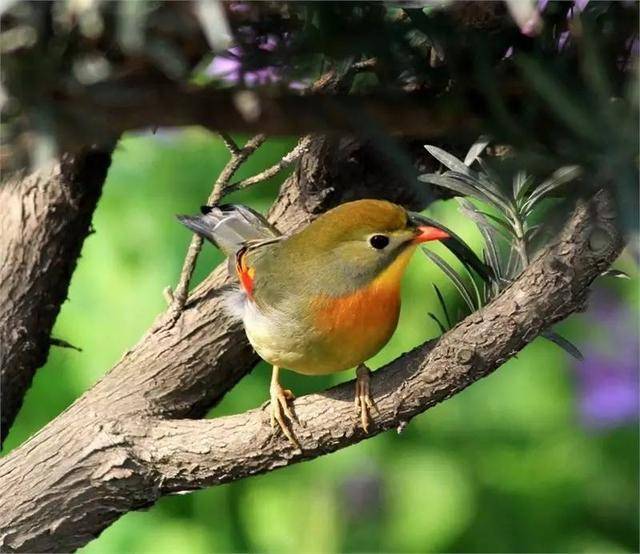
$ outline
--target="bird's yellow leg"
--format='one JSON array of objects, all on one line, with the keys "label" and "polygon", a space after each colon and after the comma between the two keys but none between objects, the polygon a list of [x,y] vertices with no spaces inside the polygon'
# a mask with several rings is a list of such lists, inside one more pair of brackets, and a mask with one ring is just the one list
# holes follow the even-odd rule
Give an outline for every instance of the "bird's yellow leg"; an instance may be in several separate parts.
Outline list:
[{"label": "bird's yellow leg", "polygon": [[354,404],[356,412],[360,412],[361,422],[362,429],[367,433],[371,422],[370,408],[378,412],[377,408],[370,395],[370,384],[371,372],[363,363],[357,367],[356,372],[357,377]]},{"label": "bird's yellow leg", "polygon": [[300,445],[290,429],[290,422],[296,419],[288,403],[289,400],[296,399],[291,390],[283,388],[279,382],[279,366],[273,366],[270,388],[270,402],[271,424],[272,428],[275,428],[277,422],[280,428],[285,435],[293,445],[300,449]]}]

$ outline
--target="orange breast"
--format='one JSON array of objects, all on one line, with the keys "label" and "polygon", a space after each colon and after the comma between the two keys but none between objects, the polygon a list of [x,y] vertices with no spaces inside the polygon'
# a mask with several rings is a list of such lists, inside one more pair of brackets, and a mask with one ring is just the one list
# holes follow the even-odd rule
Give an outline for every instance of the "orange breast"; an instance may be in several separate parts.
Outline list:
[{"label": "orange breast", "polygon": [[323,338],[323,348],[328,361],[333,359],[334,372],[356,366],[376,354],[389,340],[397,325],[400,309],[400,287],[401,279],[413,249],[409,249],[397,258],[393,264],[367,286],[351,294],[340,297],[316,297],[312,302],[315,326]]}]

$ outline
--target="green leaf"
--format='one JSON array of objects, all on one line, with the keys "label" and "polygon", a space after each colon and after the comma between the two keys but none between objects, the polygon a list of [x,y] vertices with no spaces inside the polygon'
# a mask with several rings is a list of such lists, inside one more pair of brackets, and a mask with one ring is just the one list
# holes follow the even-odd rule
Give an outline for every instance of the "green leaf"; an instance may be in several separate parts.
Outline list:
[{"label": "green leaf", "polygon": [[460,206],[461,213],[472,219],[477,225],[479,230],[482,235],[486,245],[486,253],[489,264],[492,268],[497,278],[499,278],[501,274],[500,258],[498,253],[499,251],[496,241],[498,230],[492,225],[488,221],[481,212],[479,212],[471,202],[465,199],[457,199]]},{"label": "green leaf", "polygon": [[582,354],[578,348],[572,343],[568,340],[563,337],[552,330],[546,330],[540,334],[541,336],[554,343],[564,350],[570,355],[581,362],[584,358]]},{"label": "green leaf", "polygon": [[456,157],[442,149],[432,145],[424,145],[425,149],[444,166],[453,171],[468,175],[471,175],[472,173],[468,166]]},{"label": "green leaf", "polygon": [[482,176],[470,176],[453,171],[444,173],[446,176],[458,179],[476,190],[485,197],[484,201],[491,204],[501,212],[510,213],[509,200],[505,197],[496,184]]},{"label": "green leaf", "polygon": [[475,143],[471,146],[465,157],[464,162],[465,166],[471,166],[474,162],[484,150],[490,142],[489,138],[483,135],[479,137]]},{"label": "green leaf", "polygon": [[605,276],[626,279],[631,279],[631,277],[625,272],[624,271],[611,268],[606,270],[601,273],[601,276]]},{"label": "green leaf", "polygon": [[[464,265],[464,267],[468,275],[476,296],[476,304],[478,308],[483,306],[483,297],[477,284],[475,279],[468,266]],[[494,273],[495,280],[499,277]]]},{"label": "green leaf", "polygon": [[551,176],[535,189],[523,205],[523,212],[526,214],[530,213],[536,203],[548,194],[559,187],[573,180],[579,176],[582,171],[580,167],[575,165],[573,166],[564,166],[555,171]]},{"label": "green leaf", "polygon": [[439,289],[435,283],[433,285],[437,296],[442,308],[448,327],[449,328],[453,327],[452,326],[451,320],[449,316],[445,301]]},{"label": "green leaf", "polygon": [[521,269],[521,260],[520,255],[516,247],[512,243],[507,264],[506,269],[504,276],[509,280],[513,280],[520,273]]},{"label": "green leaf", "polygon": [[[477,158],[477,154],[486,146],[487,142],[478,142],[471,147],[464,163],[444,150],[432,145],[425,145],[425,149],[443,165],[451,170],[442,174],[426,174],[419,177],[421,181],[444,187],[464,195],[471,196],[481,201],[494,205],[499,211],[510,212],[509,200],[504,195],[500,188],[488,175],[478,174],[470,169],[466,163],[470,159],[471,163]],[[463,183],[463,186],[447,179],[452,178]],[[441,178],[434,180],[434,175]]]},{"label": "green leaf", "polygon": [[534,238],[536,236],[537,236],[544,226],[543,224],[536,224],[529,228],[525,231],[525,235],[524,237],[527,244],[531,242]]},{"label": "green leaf", "polygon": [[460,275],[442,258],[440,256],[424,247],[421,249],[445,274],[450,280],[458,291],[471,312],[475,311],[477,308],[474,304],[471,294]]},{"label": "green leaf", "polygon": [[445,328],[438,318],[433,313],[429,312],[428,315],[431,319],[435,321],[435,322],[438,326],[441,332],[441,334],[445,334],[446,333],[446,329]]},{"label": "green leaf", "polygon": [[534,182],[533,177],[528,175],[523,171],[519,171],[514,178],[513,183],[513,197],[517,204],[522,200],[522,198],[528,191],[530,187]]},{"label": "green leaf", "polygon": [[499,225],[499,227],[494,226],[495,228],[507,242],[511,242],[515,236],[515,231],[507,220],[504,220],[489,213],[485,212],[481,210],[475,210],[480,214],[481,214],[492,221]]},{"label": "green leaf", "polygon": [[447,175],[437,174],[431,173],[433,174],[424,174],[419,176],[417,180],[445,188],[464,196],[470,196],[484,202],[489,202],[489,199],[483,194],[473,187],[467,184],[459,179],[451,177]]}]

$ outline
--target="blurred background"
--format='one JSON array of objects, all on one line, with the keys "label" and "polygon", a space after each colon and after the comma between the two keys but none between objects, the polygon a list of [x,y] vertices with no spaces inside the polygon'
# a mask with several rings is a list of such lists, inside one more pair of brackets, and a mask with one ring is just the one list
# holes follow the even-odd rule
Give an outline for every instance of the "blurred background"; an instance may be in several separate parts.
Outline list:
[{"label": "blurred background", "polygon": [[[638,263],[638,2],[517,0],[498,2],[405,1],[401,2],[111,2],[98,0],[0,1],[2,62],[0,164],[3,173],[39,167],[64,153],[99,142],[108,149],[123,129],[201,123],[201,115],[217,109],[200,90],[235,106],[238,91],[300,105],[312,82],[329,70],[343,77],[359,62],[364,65],[339,99],[306,106],[318,118],[338,123],[371,143],[375,168],[382,158],[397,182],[416,182],[417,174],[437,169],[422,145],[428,142],[460,154],[482,133],[495,138],[506,175],[524,169],[538,179],[568,164],[584,167],[584,178],[570,193],[607,185],[616,199],[629,246],[614,265],[631,279],[599,278],[587,309],[556,327],[585,354],[581,362],[541,337],[489,377],[413,420],[400,434],[389,432],[319,459],[211,489],[160,499],[150,510],[124,515],[81,551],[85,554],[255,552],[639,552],[639,331],[640,309]],[[174,131],[161,128],[153,132],[127,133],[119,140],[93,223],[96,232],[88,237],[52,335],[83,350],[52,348],[47,364],[39,370],[0,454],[10,453],[86,392],[144,333],[166,306],[162,290],[176,284],[191,234],[174,219],[177,213],[196,213],[230,154],[215,134],[193,126]],[[437,283],[454,315],[463,309],[459,295],[439,268],[426,256],[415,256],[405,279],[400,326],[391,341],[369,364],[376,368],[441,332],[428,312],[441,313],[432,285]],[[270,370],[261,363],[209,414],[209,418],[257,407],[267,399]],[[479,251],[484,246],[474,222],[459,213],[457,202],[421,185],[434,201],[426,213],[447,224]],[[393,136],[373,115],[357,111],[359,96],[375,99],[404,113],[399,124],[426,134]],[[240,170],[238,178],[250,176],[278,161],[300,137],[270,138]],[[265,212],[286,175],[226,197]],[[282,382],[301,396],[352,378],[354,374],[311,378],[286,372]],[[206,245],[199,259],[193,287],[221,261],[218,251]],[[228,119],[230,131],[246,130],[249,123],[234,111]],[[266,118],[295,126],[294,116]],[[431,111],[431,118],[412,116],[413,108]]]},{"label": "blurred background", "polygon": [[[630,281],[603,277],[594,284],[592,300],[586,313],[576,314],[557,328],[585,353],[585,362],[578,362],[541,337],[488,378],[413,420],[401,434],[389,432],[334,454],[265,475],[190,494],[163,498],[148,511],[127,514],[81,551],[87,554],[188,552],[193,554],[216,552],[638,552],[638,273],[636,263],[626,251],[614,266],[630,273]],[[45,367],[39,370],[1,454],[5,455],[56,416],[100,378],[136,342],[165,306],[162,289],[176,283],[190,235],[174,218],[174,214],[196,212],[229,155],[215,135],[197,129],[128,135],[118,145],[94,222],[95,233],[88,238],[53,335],[81,348],[83,352],[54,348]],[[415,256],[404,284],[401,323],[391,342],[370,364],[376,368],[440,332],[426,312],[438,310],[431,283],[437,283],[452,307],[460,300],[443,273],[425,256]],[[255,408],[266,400],[270,371],[261,363],[224,400],[209,417]],[[454,200],[434,202],[428,211],[478,248],[482,239],[472,222],[460,216]],[[241,170],[240,177],[249,176],[279,160],[295,143],[295,138],[269,139]],[[351,371],[335,377],[301,377],[287,371],[282,381],[300,394],[317,391],[354,376]],[[272,201],[283,176],[229,197],[265,211]],[[202,280],[220,260],[217,250],[207,245],[199,260],[195,282]]]}]

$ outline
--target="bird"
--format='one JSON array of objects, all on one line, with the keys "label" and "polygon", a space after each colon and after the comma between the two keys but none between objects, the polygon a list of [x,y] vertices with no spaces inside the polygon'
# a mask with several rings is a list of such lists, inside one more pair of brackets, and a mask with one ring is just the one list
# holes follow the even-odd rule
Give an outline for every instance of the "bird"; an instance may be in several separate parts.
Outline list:
[{"label": "bird", "polygon": [[177,215],[178,220],[188,228],[217,246],[228,258],[230,274],[236,276],[238,284],[226,293],[225,304],[229,313],[242,322],[249,342],[260,357],[272,366],[270,389],[270,418],[273,429],[277,425],[295,447],[301,447],[291,428],[295,417],[289,403],[295,398],[291,390],[284,388],[280,382],[280,370],[284,368],[305,375],[323,375],[356,368],[356,387],[354,403],[363,431],[367,433],[372,422],[371,411],[376,409],[370,390],[370,372],[365,363],[388,342],[395,330],[399,319],[401,280],[416,246],[431,241],[440,241],[484,279],[490,279],[489,269],[461,239],[450,230],[431,219],[389,201],[374,199],[363,199],[344,203],[325,212],[297,233],[282,235],[258,212],[244,205],[202,206],[199,216]]}]

